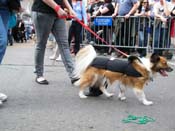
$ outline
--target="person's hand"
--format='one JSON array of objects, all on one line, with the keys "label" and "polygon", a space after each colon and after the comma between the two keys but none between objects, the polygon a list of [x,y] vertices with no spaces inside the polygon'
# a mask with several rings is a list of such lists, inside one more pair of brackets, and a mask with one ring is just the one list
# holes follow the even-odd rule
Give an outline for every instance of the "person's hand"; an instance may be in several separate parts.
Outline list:
[{"label": "person's hand", "polygon": [[92,18],[95,18],[96,16],[94,14],[90,17]]},{"label": "person's hand", "polygon": [[58,16],[61,17],[67,17],[67,12],[65,11],[61,8],[60,8],[57,13]]},{"label": "person's hand", "polygon": [[103,8],[103,6],[101,6],[100,5],[99,10],[102,10]]},{"label": "person's hand", "polygon": [[76,18],[77,16],[74,10],[70,10],[69,13],[71,16]]},{"label": "person's hand", "polygon": [[67,8],[63,8],[65,9],[63,10],[69,14],[69,10]]},{"label": "person's hand", "polygon": [[150,13],[149,12],[145,12],[145,16],[148,17],[150,16]]},{"label": "person's hand", "polygon": [[175,16],[175,8],[172,12],[172,14],[174,14]]},{"label": "person's hand", "polygon": [[98,12],[98,10],[96,11],[94,11],[92,15],[93,18],[97,16]]},{"label": "person's hand", "polygon": [[113,12],[112,17],[116,17],[118,15],[114,13]]},{"label": "person's hand", "polygon": [[161,21],[163,22],[167,22],[167,18],[163,17],[160,17]]},{"label": "person's hand", "polygon": [[130,15],[129,13],[124,16],[127,20],[130,16]]}]

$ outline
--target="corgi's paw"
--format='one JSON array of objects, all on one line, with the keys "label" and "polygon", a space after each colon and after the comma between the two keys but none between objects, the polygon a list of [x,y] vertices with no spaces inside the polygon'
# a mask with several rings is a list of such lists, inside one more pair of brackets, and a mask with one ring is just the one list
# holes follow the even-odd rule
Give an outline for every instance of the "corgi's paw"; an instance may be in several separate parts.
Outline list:
[{"label": "corgi's paw", "polygon": [[118,99],[122,101],[126,100],[126,98],[124,94],[123,93],[119,93],[118,98]]},{"label": "corgi's paw", "polygon": [[108,92],[107,97],[113,97],[115,95],[113,93],[109,93]]},{"label": "corgi's paw", "polygon": [[79,97],[83,99],[87,98],[86,94],[85,96],[84,94],[81,90],[79,93]]},{"label": "corgi's paw", "polygon": [[144,100],[143,103],[145,105],[153,105],[153,102],[151,101]]},{"label": "corgi's paw", "polygon": [[126,97],[124,96],[120,97],[119,98],[118,96],[119,100],[123,101],[126,100]]}]

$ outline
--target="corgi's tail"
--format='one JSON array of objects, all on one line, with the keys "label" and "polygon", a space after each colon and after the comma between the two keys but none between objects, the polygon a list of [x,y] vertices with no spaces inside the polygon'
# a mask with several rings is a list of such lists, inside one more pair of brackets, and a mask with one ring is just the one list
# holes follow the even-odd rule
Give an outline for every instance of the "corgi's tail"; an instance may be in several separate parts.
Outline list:
[{"label": "corgi's tail", "polygon": [[92,62],[97,55],[95,50],[93,46],[92,45],[88,45],[86,46],[81,49],[80,50],[77,54],[75,58],[75,72],[81,79],[81,76],[83,73]]}]

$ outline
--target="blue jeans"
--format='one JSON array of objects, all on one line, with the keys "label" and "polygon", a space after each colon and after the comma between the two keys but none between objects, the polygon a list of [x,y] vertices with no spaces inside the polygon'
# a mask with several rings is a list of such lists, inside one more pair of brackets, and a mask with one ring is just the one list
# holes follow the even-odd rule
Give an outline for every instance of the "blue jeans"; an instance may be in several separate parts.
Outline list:
[{"label": "blue jeans", "polygon": [[148,37],[148,33],[143,31],[139,31],[139,45],[140,47],[144,47],[147,46]]},{"label": "blue jeans", "polygon": [[170,38],[168,36],[168,28],[164,28],[160,26],[162,26],[160,22],[155,29],[154,38],[155,36],[154,43],[154,47],[159,49],[155,49],[154,52],[159,54],[162,55],[162,53],[163,49],[160,48],[168,48],[170,45]]},{"label": "blue jeans", "polygon": [[8,40],[7,36],[8,30],[8,23],[9,15],[9,11],[4,9],[0,9],[0,64],[1,64],[3,57],[5,53]]},{"label": "blue jeans", "polygon": [[[139,33],[139,47],[146,47],[147,45],[148,37],[148,33],[149,32],[145,31],[140,30]],[[138,49],[138,51],[140,54],[140,56],[146,56],[146,49],[145,48],[142,48]]]},{"label": "blue jeans", "polygon": [[33,12],[33,19],[36,31],[37,41],[35,51],[35,72],[37,76],[43,76],[44,68],[44,57],[46,46],[47,41],[50,33],[51,31],[54,36],[58,45],[62,59],[62,60],[70,78],[74,78],[75,77],[74,68],[74,63],[71,56],[70,49],[68,43],[68,34],[66,28],[65,21],[62,19],[57,18],[55,15],[37,12]]}]

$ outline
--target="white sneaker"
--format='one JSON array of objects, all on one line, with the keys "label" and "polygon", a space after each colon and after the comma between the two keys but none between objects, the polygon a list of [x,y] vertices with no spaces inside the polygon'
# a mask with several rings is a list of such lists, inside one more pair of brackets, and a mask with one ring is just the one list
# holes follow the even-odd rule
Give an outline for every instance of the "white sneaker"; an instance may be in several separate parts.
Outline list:
[{"label": "white sneaker", "polygon": [[6,101],[8,97],[6,97],[8,96],[2,93],[0,93],[0,103]]},{"label": "white sneaker", "polygon": [[57,58],[55,57],[57,56],[53,55],[48,58],[51,60],[55,60]]},{"label": "white sneaker", "polygon": [[62,61],[61,55],[59,55],[56,59],[56,61]]},{"label": "white sneaker", "polygon": [[3,103],[0,99],[0,107]]}]

